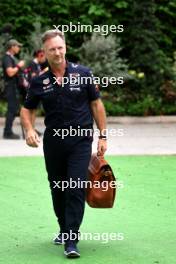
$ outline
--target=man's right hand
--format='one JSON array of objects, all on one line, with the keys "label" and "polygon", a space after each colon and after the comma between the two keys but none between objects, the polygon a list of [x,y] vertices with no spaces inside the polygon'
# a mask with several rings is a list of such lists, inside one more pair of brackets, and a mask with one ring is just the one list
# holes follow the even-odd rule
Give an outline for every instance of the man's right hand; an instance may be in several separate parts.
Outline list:
[{"label": "man's right hand", "polygon": [[26,61],[22,60],[18,62],[18,66],[21,68],[25,66],[25,62]]},{"label": "man's right hand", "polygon": [[38,136],[37,132],[33,129],[29,130],[26,132],[26,142],[28,146],[33,147],[38,147],[40,142],[39,136]]}]

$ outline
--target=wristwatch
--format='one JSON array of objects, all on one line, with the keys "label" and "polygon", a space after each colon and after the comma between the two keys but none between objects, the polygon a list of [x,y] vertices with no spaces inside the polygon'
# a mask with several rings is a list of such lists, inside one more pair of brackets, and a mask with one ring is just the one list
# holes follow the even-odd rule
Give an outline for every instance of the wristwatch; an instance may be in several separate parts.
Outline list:
[{"label": "wristwatch", "polygon": [[107,140],[107,136],[103,135],[101,135],[97,138]]}]

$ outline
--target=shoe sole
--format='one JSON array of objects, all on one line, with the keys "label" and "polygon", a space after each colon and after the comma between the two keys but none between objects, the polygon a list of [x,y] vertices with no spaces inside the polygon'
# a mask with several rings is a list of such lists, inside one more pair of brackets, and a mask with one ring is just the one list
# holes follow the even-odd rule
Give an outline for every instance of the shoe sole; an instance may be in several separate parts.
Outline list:
[{"label": "shoe sole", "polygon": [[56,243],[55,239],[52,240],[53,244],[58,245],[64,245],[66,243],[64,241],[62,242],[57,241]]},{"label": "shoe sole", "polygon": [[76,251],[72,251],[68,253],[65,251],[64,252],[65,256],[68,258],[79,258],[80,256],[81,255],[77,252]]},{"label": "shoe sole", "polygon": [[64,245],[66,243],[62,242],[54,242],[53,240],[53,244],[58,245]]}]

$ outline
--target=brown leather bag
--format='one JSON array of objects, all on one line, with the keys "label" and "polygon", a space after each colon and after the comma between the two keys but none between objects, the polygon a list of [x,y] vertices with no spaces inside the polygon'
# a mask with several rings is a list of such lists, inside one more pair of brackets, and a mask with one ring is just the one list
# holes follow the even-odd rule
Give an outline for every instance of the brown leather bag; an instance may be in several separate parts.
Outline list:
[{"label": "brown leather bag", "polygon": [[103,156],[97,156],[97,154],[92,154],[88,169],[88,181],[92,181],[90,186],[88,185],[86,189],[86,200],[90,207],[97,208],[112,208],[114,203],[116,191],[115,178],[111,167],[108,163],[104,158]]}]

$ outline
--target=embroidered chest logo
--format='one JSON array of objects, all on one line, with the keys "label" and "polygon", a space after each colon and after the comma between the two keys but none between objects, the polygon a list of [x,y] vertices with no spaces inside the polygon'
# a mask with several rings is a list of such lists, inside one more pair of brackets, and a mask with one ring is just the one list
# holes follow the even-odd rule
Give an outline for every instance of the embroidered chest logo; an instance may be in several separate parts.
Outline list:
[{"label": "embroidered chest logo", "polygon": [[69,78],[69,87],[70,91],[81,91],[80,84],[80,74],[76,72],[72,73],[70,73]]},{"label": "embroidered chest logo", "polygon": [[50,79],[48,78],[47,78],[43,80],[43,91],[46,93],[54,90],[52,83],[50,83]]}]

